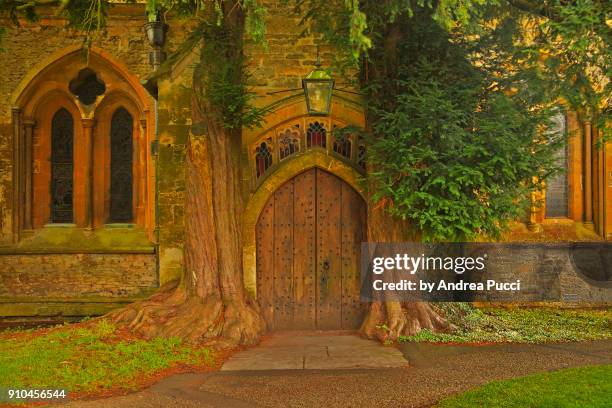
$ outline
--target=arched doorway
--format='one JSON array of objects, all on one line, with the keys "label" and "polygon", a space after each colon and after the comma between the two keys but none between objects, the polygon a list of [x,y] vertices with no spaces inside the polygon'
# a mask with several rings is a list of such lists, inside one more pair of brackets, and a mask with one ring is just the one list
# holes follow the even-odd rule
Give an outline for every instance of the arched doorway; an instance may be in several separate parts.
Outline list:
[{"label": "arched doorway", "polygon": [[257,298],[269,329],[355,329],[360,325],[363,312],[359,297],[359,271],[360,243],[366,239],[366,204],[358,193],[343,180],[321,169],[313,168],[296,176],[281,186],[269,198],[261,213],[256,226]]}]

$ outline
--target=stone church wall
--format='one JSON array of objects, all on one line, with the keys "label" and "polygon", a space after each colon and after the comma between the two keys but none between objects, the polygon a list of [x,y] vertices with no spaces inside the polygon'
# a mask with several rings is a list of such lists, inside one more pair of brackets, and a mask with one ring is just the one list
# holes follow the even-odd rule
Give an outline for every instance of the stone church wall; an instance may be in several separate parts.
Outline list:
[{"label": "stone church wall", "polygon": [[[107,229],[89,231],[74,231],[58,240],[59,229],[35,234],[35,238],[24,249],[23,240],[14,243],[13,227],[13,150],[12,99],[44,61],[52,58],[67,48],[82,45],[83,38],[76,32],[65,28],[65,20],[57,17],[54,8],[40,8],[40,21],[34,23],[22,22],[21,27],[10,27],[0,45],[0,314],[2,321],[25,322],[32,320],[58,320],[103,313],[122,304],[143,298],[154,291],[160,284],[155,241],[141,231],[114,231]],[[139,81],[152,71],[148,56],[150,49],[143,30],[145,21],[144,4],[125,5],[111,7],[107,30],[92,46],[102,50]],[[174,176],[173,166],[180,166],[165,147],[158,150],[166,179]],[[160,219],[160,235],[167,239],[169,231],[181,225],[182,221],[164,211]],[[181,23],[176,23],[176,30],[169,32],[168,46],[171,50],[184,34]],[[161,184],[162,196],[173,196],[181,189],[180,182]]]},{"label": "stone church wall", "polygon": [[158,285],[155,269],[156,257],[152,254],[29,254],[27,255],[0,255],[0,322],[26,324],[31,321],[60,321],[92,314],[99,314],[121,305],[141,298],[151,293]]}]

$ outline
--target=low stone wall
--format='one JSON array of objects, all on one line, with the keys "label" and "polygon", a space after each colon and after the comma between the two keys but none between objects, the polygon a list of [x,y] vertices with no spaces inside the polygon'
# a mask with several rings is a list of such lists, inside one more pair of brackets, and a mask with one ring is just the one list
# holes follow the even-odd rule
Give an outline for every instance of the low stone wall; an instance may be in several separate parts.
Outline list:
[{"label": "low stone wall", "polygon": [[102,314],[116,307],[145,297],[154,291],[159,285],[155,254],[149,253],[140,254],[0,254],[0,321],[18,322],[36,320],[68,320],[79,317]]},{"label": "low stone wall", "polygon": [[430,244],[407,242],[403,243],[373,243],[361,245],[361,301],[384,301],[481,302],[514,304],[519,303],[547,303],[552,306],[591,307],[612,305],[612,242],[544,243],[448,243]]},{"label": "low stone wall", "polygon": [[609,304],[612,300],[612,243],[586,243],[577,243],[466,244],[467,253],[476,252],[487,253],[492,262],[488,262],[486,269],[480,276],[473,274],[472,279],[480,281],[490,279],[501,281],[509,281],[520,279],[522,288],[520,297],[513,293],[506,293],[507,299],[498,293],[475,296],[472,300],[481,301],[509,302],[520,301],[554,301],[576,305]]}]

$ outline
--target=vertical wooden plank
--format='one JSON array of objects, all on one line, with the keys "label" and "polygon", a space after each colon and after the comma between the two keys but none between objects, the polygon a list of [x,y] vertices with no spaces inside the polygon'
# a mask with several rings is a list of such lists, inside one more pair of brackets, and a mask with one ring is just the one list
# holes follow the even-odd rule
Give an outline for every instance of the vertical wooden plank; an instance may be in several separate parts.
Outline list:
[{"label": "vertical wooden plank", "polygon": [[256,250],[257,290],[257,298],[261,312],[267,325],[268,330],[274,329],[274,293],[273,289],[274,267],[273,263],[274,257],[274,195],[268,201],[262,211],[256,226]]},{"label": "vertical wooden plank", "polygon": [[274,291],[275,303],[274,324],[276,329],[288,329],[292,328],[293,313],[293,201],[293,191],[294,181],[291,180],[279,188],[274,195]]},{"label": "vertical wooden plank", "polygon": [[336,177],[322,170],[316,170],[317,198],[316,206],[317,218],[316,222],[317,228],[317,325],[319,329],[336,329],[341,326],[342,271],[341,254],[341,181]]},{"label": "vertical wooden plank", "polygon": [[365,203],[359,194],[346,183],[342,183],[342,213],[341,217],[342,221],[342,329],[354,329],[358,328],[363,317],[363,308],[360,301],[360,245],[365,237]]},{"label": "vertical wooden plank", "polygon": [[293,250],[293,276],[294,316],[293,325],[295,329],[316,329],[316,309],[315,305],[316,283],[316,240],[315,231],[316,227],[315,204],[315,168],[295,176],[294,183],[294,218],[293,231],[294,235]]}]

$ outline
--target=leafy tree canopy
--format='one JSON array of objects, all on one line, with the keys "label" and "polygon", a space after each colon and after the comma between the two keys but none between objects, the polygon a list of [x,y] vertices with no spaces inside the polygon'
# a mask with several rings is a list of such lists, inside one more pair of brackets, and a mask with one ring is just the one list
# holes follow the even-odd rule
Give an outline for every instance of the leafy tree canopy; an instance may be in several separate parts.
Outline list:
[{"label": "leafy tree canopy", "polygon": [[425,240],[457,240],[498,236],[508,222],[524,214],[530,203],[530,192],[540,189],[547,178],[560,172],[554,159],[565,142],[565,136],[546,132],[551,115],[557,111],[561,100],[567,108],[577,110],[583,118],[594,120],[609,138],[610,58],[610,2],[594,0],[554,0],[540,1],[502,0],[407,0],[344,2],[344,11],[340,13],[326,1],[312,0],[300,4],[309,11],[306,18],[318,32],[344,52],[344,58],[356,62],[364,55],[360,82],[367,95],[370,176],[373,198],[395,216],[409,221]]}]

